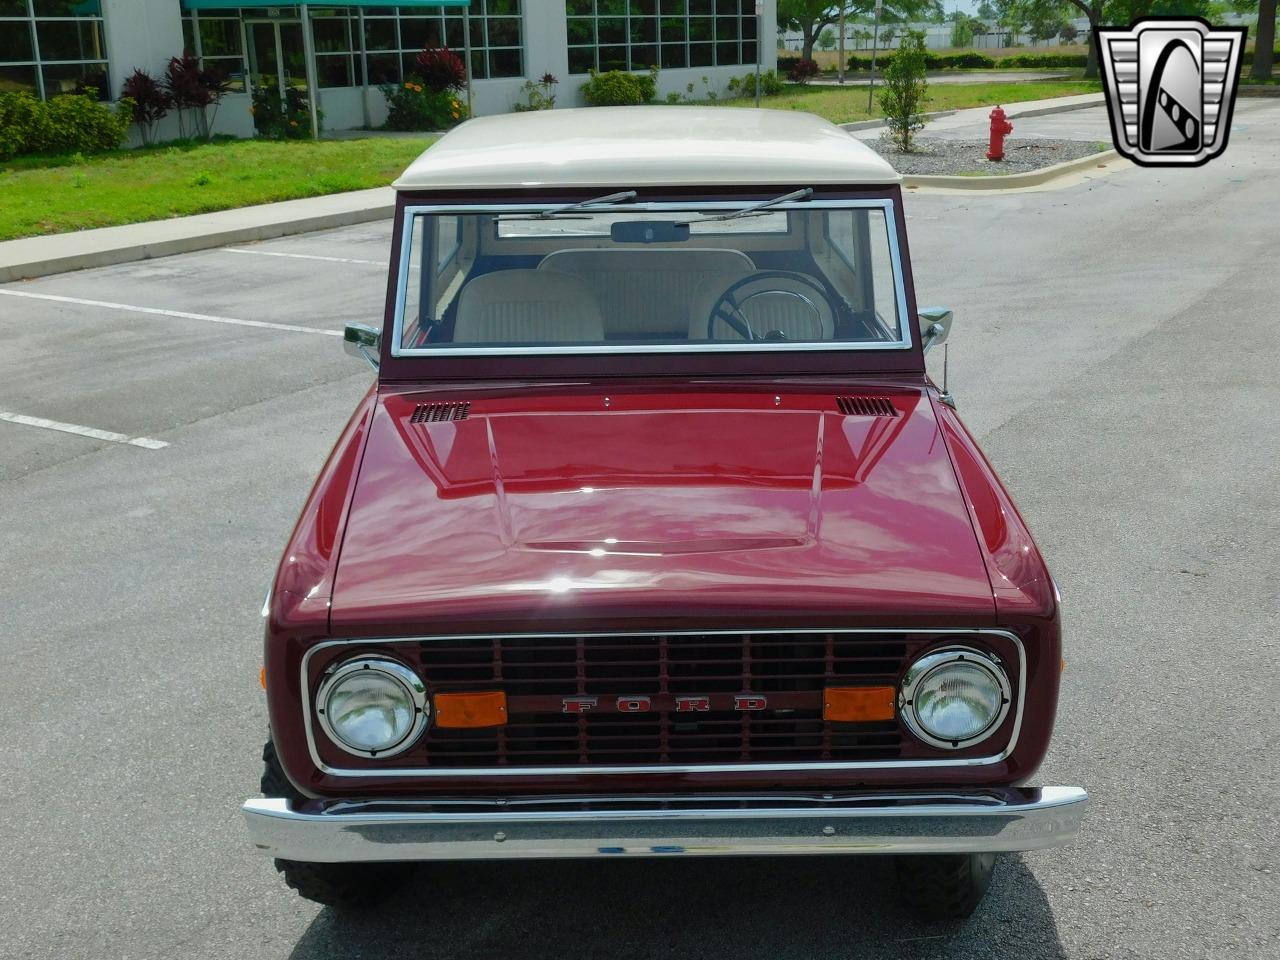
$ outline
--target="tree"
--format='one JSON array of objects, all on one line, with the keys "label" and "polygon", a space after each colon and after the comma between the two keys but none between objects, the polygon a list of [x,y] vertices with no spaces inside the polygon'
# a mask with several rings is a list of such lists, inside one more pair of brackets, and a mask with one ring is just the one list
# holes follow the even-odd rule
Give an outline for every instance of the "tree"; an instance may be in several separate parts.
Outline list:
[{"label": "tree", "polygon": [[994,22],[998,17],[997,11],[990,0],[980,0],[976,7],[976,13],[977,17],[986,22]]},{"label": "tree", "polygon": [[1252,79],[1265,80],[1271,77],[1273,68],[1277,4],[1276,0],[1258,0],[1258,19],[1254,55],[1251,73]]},{"label": "tree", "polygon": [[952,47],[962,48],[971,46],[976,32],[980,29],[984,29],[982,22],[962,12],[957,11],[952,17],[952,31],[950,41]]},{"label": "tree", "polygon": [[827,28],[820,33],[817,40],[817,46],[824,51],[829,51],[836,46],[836,35],[831,29]]},{"label": "tree", "polygon": [[[836,23],[842,7],[847,17],[858,17],[869,21],[874,12],[875,0],[843,0],[836,2],[829,0],[777,0],[777,22],[780,30],[794,30],[800,32],[802,37],[801,58],[812,59],[814,48],[822,31]],[[942,8],[941,0],[885,0],[881,18],[882,22],[907,22],[929,16]]]},{"label": "tree", "polygon": [[1063,24],[1058,34],[1058,39],[1063,45],[1075,43],[1079,36],[1079,32],[1076,27],[1069,21]]},{"label": "tree", "polygon": [[879,97],[880,103],[891,140],[904,152],[911,152],[914,135],[924,126],[923,108],[927,93],[925,34],[918,31],[905,31],[899,47],[885,72],[884,85]]}]

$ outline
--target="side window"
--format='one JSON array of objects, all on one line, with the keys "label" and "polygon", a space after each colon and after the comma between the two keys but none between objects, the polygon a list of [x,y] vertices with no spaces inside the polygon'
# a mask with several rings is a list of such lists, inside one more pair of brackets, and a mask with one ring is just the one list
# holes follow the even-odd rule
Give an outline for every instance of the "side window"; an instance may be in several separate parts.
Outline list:
[{"label": "side window", "polygon": [[890,227],[885,213],[880,210],[867,212],[873,294],[876,313],[889,329],[900,335],[901,330],[894,270],[891,253]]},{"label": "side window", "polygon": [[436,225],[436,241],[435,245],[436,273],[438,277],[444,275],[455,260],[459,249],[460,239],[459,218],[455,216],[440,216],[433,218]]},{"label": "side window", "polygon": [[402,315],[401,347],[413,347],[419,344],[422,331],[422,306],[426,300],[423,295],[423,273],[421,265],[426,247],[424,243],[424,224],[428,222],[426,217],[415,216],[407,240],[408,248],[404,252],[407,269],[404,279],[404,303]]}]

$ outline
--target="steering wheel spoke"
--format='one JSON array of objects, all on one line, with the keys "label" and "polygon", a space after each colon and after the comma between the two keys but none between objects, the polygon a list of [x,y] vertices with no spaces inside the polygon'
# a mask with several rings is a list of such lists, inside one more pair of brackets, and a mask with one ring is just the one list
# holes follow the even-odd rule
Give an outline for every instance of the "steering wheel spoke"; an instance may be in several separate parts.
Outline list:
[{"label": "steering wheel spoke", "polygon": [[[757,333],[744,309],[754,300],[768,296],[788,297],[800,302],[811,317],[815,332],[814,340],[822,340],[828,326],[833,330],[838,311],[826,289],[818,280],[805,274],[791,271],[770,270],[756,272],[731,284],[715,301],[709,313],[707,324],[707,340],[716,340],[716,321],[724,323],[748,341],[765,340],[776,342],[805,338],[791,336],[783,329],[768,330]],[[739,293],[744,289],[771,280],[783,280],[802,286],[817,296],[807,296],[802,291],[774,286],[755,291],[748,290],[744,296]]]}]

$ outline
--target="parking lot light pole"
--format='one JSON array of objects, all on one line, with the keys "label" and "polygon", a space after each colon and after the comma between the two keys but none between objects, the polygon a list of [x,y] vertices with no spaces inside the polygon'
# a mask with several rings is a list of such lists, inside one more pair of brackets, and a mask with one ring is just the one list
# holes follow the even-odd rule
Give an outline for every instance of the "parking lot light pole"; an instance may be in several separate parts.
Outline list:
[{"label": "parking lot light pole", "polygon": [[304,56],[306,64],[308,98],[310,109],[312,140],[319,140],[319,112],[317,70],[312,24],[307,3],[302,3],[301,8],[301,21],[303,33]]},{"label": "parking lot light pole", "polygon": [[763,20],[763,0],[756,0],[755,9],[757,41],[755,79],[755,107],[760,109],[762,100],[761,81],[761,75],[764,37]]},{"label": "parking lot light pole", "polygon": [[868,99],[868,113],[872,111],[875,76],[876,58],[878,40],[878,27],[880,16],[883,6],[883,0],[876,0],[874,9],[873,42]]}]

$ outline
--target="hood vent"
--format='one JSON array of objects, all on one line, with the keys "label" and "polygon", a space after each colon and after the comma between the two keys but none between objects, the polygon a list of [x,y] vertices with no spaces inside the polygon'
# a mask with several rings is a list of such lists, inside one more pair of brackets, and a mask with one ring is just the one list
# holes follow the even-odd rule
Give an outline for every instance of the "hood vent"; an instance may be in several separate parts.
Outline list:
[{"label": "hood vent", "polygon": [[889,417],[896,417],[900,414],[891,401],[887,397],[864,396],[837,396],[836,401],[840,412],[848,416]]},{"label": "hood vent", "polygon": [[417,405],[410,419],[411,423],[421,423],[462,420],[468,418],[471,402],[438,402],[436,403],[426,403]]}]

